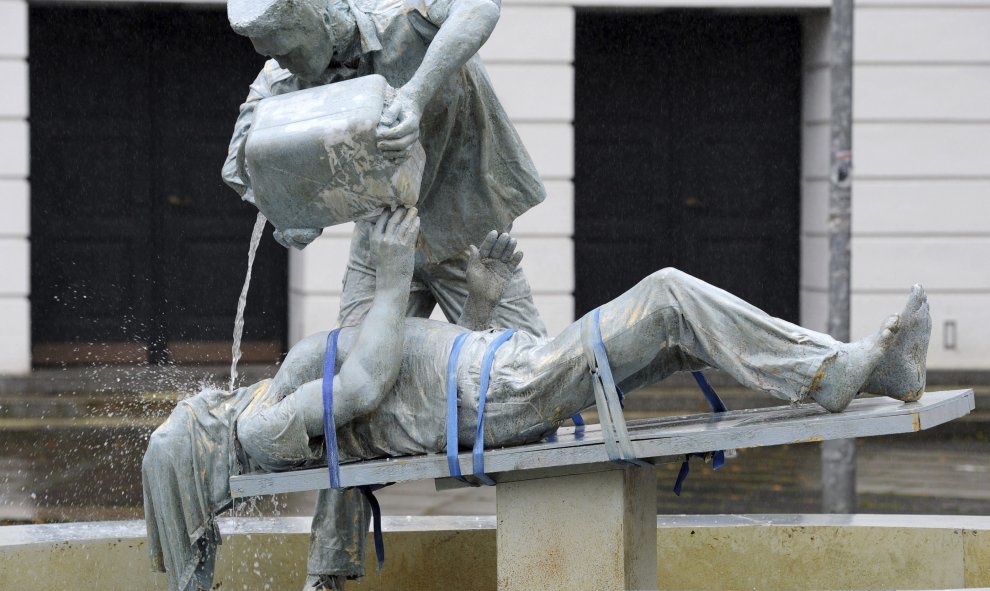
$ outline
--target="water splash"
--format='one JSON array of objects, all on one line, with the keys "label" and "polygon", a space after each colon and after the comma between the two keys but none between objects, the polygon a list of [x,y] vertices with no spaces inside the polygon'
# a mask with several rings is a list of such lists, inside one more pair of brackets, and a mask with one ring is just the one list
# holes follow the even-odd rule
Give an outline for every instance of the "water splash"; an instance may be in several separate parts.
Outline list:
[{"label": "water splash", "polygon": [[238,375],[237,364],[241,356],[241,343],[244,325],[244,313],[246,305],[246,301],[251,279],[253,266],[257,249],[267,220],[263,214],[259,212],[254,227],[250,242],[246,277],[239,297],[233,335],[231,374],[230,381],[230,391],[235,388]]}]

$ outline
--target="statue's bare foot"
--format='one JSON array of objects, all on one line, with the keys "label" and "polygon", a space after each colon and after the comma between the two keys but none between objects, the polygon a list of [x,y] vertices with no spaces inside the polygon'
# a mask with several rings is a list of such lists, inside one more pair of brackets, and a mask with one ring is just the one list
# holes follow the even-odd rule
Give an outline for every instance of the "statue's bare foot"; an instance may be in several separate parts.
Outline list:
[{"label": "statue's bare foot", "polygon": [[909,402],[918,400],[923,393],[926,379],[926,360],[931,330],[931,321],[926,293],[920,285],[915,285],[903,310],[900,314],[900,326],[892,345],[880,360],[863,389],[865,392],[882,395]]},{"label": "statue's bare foot", "polygon": [[813,381],[808,394],[829,412],[842,412],[860,391],[893,344],[900,329],[900,319],[897,314],[889,317],[879,331],[871,336],[849,344],[844,344],[836,354],[824,362]]}]

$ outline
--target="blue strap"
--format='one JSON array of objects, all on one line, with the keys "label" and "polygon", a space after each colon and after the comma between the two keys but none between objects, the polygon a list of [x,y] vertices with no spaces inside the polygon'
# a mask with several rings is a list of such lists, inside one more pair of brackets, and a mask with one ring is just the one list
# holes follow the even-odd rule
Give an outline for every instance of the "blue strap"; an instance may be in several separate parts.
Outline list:
[{"label": "blue strap", "polygon": [[472,333],[466,332],[461,334],[455,339],[449,358],[447,370],[447,437],[446,450],[449,472],[452,477],[466,483],[471,484],[466,478],[462,476],[458,459],[458,419],[457,396],[457,370],[459,356],[465,340]]},{"label": "blue strap", "polygon": [[574,436],[576,440],[581,440],[584,436],[586,425],[585,421],[580,413],[575,413],[571,418],[573,423],[575,427],[574,432]]},{"label": "blue strap", "polygon": [[600,422],[607,455],[611,461],[624,466],[635,466],[648,467],[653,465],[637,458],[634,453],[623,414],[623,394],[614,379],[611,369],[601,330],[600,307],[586,315],[582,329],[582,343],[592,376]]},{"label": "blue strap", "polygon": [[484,413],[491,372],[495,354],[499,347],[509,340],[517,331],[516,329],[505,329],[494,341],[490,343],[486,351],[482,362],[477,417],[477,427],[473,450],[473,475],[483,483],[489,486],[494,486],[495,482],[484,473]]},{"label": "blue strap", "polygon": [[[328,333],[323,373],[323,414],[329,476],[331,488],[336,489],[341,489],[339,461],[339,454],[333,412],[333,380],[335,373],[337,346],[340,328]],[[380,574],[385,558],[381,522],[381,512],[380,505],[372,492],[388,485],[368,485],[357,487],[367,499],[372,509],[374,529],[374,539],[378,568]]]},{"label": "blue strap", "polygon": [[323,407],[324,431],[327,454],[327,461],[331,488],[336,489],[341,488],[338,449],[333,412],[333,381],[335,373],[337,346],[340,328],[331,331],[328,335],[324,362],[322,391],[323,397]]},{"label": "blue strap", "polygon": [[710,384],[704,374],[700,371],[693,371],[692,374],[703,394],[715,413],[727,412],[727,408]]},{"label": "blue strap", "polygon": [[[727,408],[708,381],[704,374],[700,371],[693,371],[692,374],[695,380],[702,392],[706,400],[712,408],[713,413],[722,413],[727,411]],[[682,490],[682,486],[690,471],[690,466],[689,461],[692,456],[699,456],[703,457],[703,454],[692,453],[686,455],[679,472],[674,487],[673,492],[679,496]],[[723,467],[725,460],[724,450],[716,450],[712,456],[712,463],[713,471]]]},{"label": "blue strap", "polygon": [[378,485],[366,485],[358,487],[360,491],[366,498],[372,510],[373,522],[373,534],[377,563],[377,569],[380,574],[385,561],[384,541],[383,540],[380,505],[375,496],[374,491],[384,488],[388,484],[380,484]]},{"label": "blue strap", "polygon": [[[700,371],[694,371],[692,374],[706,399],[712,408],[713,413],[719,413],[726,412],[727,408],[708,381],[705,375]],[[718,450],[713,453],[713,470],[717,470],[724,465],[724,450]]]}]

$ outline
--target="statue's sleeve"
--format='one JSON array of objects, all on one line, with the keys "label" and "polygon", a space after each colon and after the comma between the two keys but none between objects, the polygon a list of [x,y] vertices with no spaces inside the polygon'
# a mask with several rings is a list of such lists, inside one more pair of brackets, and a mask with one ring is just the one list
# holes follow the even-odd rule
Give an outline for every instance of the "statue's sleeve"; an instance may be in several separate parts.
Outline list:
[{"label": "statue's sleeve", "polygon": [[271,69],[271,60],[262,70],[249,88],[249,92],[245,102],[241,105],[229,146],[227,156],[222,169],[222,179],[231,187],[246,201],[253,203],[254,197],[244,163],[244,146],[247,135],[253,121],[255,108],[260,100],[273,95]]},{"label": "statue's sleeve", "polygon": [[[453,6],[462,0],[407,0],[410,5],[414,7],[417,11],[435,26],[440,27],[446,20]],[[501,5],[501,0],[487,0],[500,7]]]}]

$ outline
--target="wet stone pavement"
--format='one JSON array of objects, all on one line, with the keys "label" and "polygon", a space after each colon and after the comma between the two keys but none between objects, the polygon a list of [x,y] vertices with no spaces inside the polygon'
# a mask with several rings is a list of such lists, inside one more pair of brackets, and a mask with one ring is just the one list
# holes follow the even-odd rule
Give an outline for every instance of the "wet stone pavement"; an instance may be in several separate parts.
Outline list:
[{"label": "wet stone pavement", "polygon": [[[141,518],[140,464],[147,438],[181,394],[162,392],[136,396],[111,392],[81,400],[57,394],[31,398],[35,411],[24,411],[24,396],[0,394],[0,524]],[[990,418],[978,412],[975,416],[920,433],[858,440],[857,490],[860,512],[971,515],[990,515]],[[809,513],[820,512],[820,446],[814,443],[742,450],[718,472],[695,458],[680,498],[671,492],[680,464],[658,465],[658,514]],[[495,490],[485,487],[436,492],[432,480],[395,485],[378,493],[384,513],[391,515],[482,515],[495,513]],[[238,514],[311,515],[315,493],[305,493],[261,500],[238,510]],[[630,417],[702,411],[660,390],[642,397],[630,410]],[[754,405],[749,398],[726,396],[731,409]],[[72,402],[72,411],[63,410],[55,401]],[[691,391],[690,404],[701,397]]]}]

